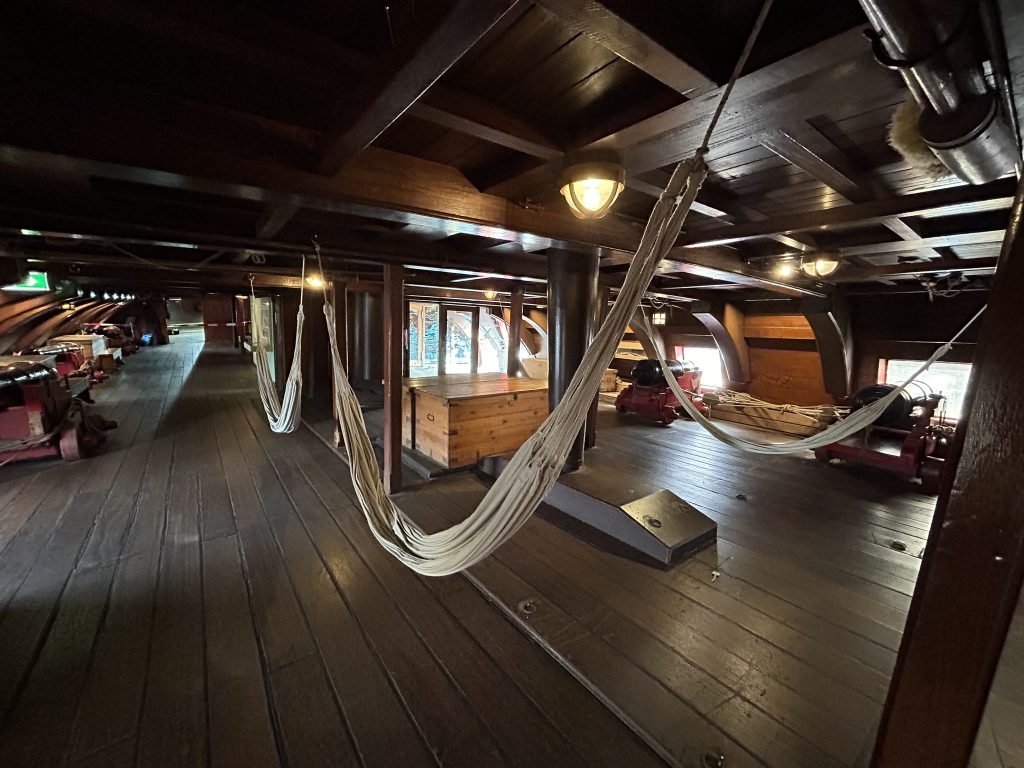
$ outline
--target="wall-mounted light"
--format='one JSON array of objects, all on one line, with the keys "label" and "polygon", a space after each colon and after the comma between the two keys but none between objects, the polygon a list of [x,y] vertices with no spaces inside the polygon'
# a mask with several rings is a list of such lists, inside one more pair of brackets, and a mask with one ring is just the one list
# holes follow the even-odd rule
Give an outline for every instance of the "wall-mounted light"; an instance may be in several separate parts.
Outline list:
[{"label": "wall-mounted light", "polygon": [[90,291],[88,295],[90,299],[94,299],[98,297],[95,291]]},{"label": "wall-mounted light", "polygon": [[492,290],[488,290],[484,292],[484,298],[488,300],[494,300],[497,296],[497,292]]},{"label": "wall-mounted light", "polygon": [[310,275],[305,278],[307,284],[312,288],[316,289],[320,289],[324,287],[325,283],[321,277],[317,275]]},{"label": "wall-mounted light", "polygon": [[835,272],[840,265],[841,260],[838,254],[827,253],[810,256],[801,261],[801,268],[804,273],[811,277],[818,278],[828,276]]},{"label": "wall-mounted light", "polygon": [[625,172],[618,154],[601,150],[573,156],[564,167],[560,180],[560,192],[566,200],[573,214],[578,218],[591,219],[600,218],[606,215],[624,188]]}]

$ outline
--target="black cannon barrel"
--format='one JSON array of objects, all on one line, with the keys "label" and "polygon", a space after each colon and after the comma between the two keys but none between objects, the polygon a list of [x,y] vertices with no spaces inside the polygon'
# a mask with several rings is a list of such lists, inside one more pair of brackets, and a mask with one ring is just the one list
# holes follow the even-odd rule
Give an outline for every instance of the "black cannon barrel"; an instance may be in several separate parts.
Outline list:
[{"label": "black cannon barrel", "polygon": [[26,385],[35,384],[47,379],[56,379],[57,375],[55,371],[40,363],[28,361],[16,361],[0,367],[0,409],[23,404],[22,386]]},{"label": "black cannon barrel", "polygon": [[[634,383],[643,386],[656,386],[664,382],[664,378],[662,368],[658,360],[652,359],[638,361],[632,371],[632,378]],[[696,366],[687,361],[667,360],[666,363],[673,376],[677,377],[688,371],[698,370]]]}]

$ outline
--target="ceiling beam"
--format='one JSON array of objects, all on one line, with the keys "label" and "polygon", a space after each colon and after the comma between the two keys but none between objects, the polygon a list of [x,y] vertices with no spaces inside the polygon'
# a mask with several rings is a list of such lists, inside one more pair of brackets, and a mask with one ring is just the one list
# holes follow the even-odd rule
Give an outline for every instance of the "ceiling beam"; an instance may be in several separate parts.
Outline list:
[{"label": "ceiling beam", "polygon": [[988,273],[996,269],[998,258],[993,257],[967,260],[946,259],[939,261],[933,261],[870,267],[846,267],[829,276],[829,283],[855,283],[888,278],[913,277],[941,272],[983,272]]},{"label": "ceiling beam", "polygon": [[[876,64],[859,28],[843,33],[739,78],[730,97],[727,108],[713,138],[710,159],[714,159],[714,145],[773,127],[784,119],[789,119],[840,93],[851,91],[868,91],[886,95],[899,87],[888,72]],[[627,174],[636,175],[672,164],[690,155],[698,146],[716,108],[723,89],[716,89],[588,144],[580,149],[616,149],[624,155]],[[526,198],[532,189],[549,182],[560,171],[557,163],[550,162],[515,175],[489,187],[486,191],[514,199]]]},{"label": "ceiling beam", "polygon": [[714,90],[718,84],[651,38],[628,21],[599,2],[592,0],[539,0],[538,4],[559,17],[572,31],[581,32],[608,50],[679,93],[691,99]]},{"label": "ceiling beam", "polygon": [[348,162],[380,136],[391,124],[401,116],[496,23],[517,4],[517,0],[458,0],[410,55],[401,59],[379,78],[370,77],[357,98],[344,100],[339,106],[330,126],[320,141],[317,170],[324,175],[336,175]]},{"label": "ceiling beam", "polygon": [[1011,204],[1014,186],[1012,180],[1004,179],[984,185],[954,187],[854,204],[819,211],[789,215],[727,227],[713,227],[687,232],[677,241],[678,245],[706,246],[726,244],[771,237],[775,235],[818,230],[828,231],[874,223],[893,217],[925,215],[939,216],[1008,208]]},{"label": "ceiling beam", "polygon": [[524,154],[546,160],[558,159],[563,153],[549,138],[517,116],[500,107],[472,94],[444,87],[436,86],[410,108],[409,113],[418,118]]},{"label": "ceiling beam", "polygon": [[[785,129],[773,129],[761,135],[760,142],[766,148],[852,202],[865,202],[882,199],[888,196],[878,183],[857,169],[845,154],[821,132],[804,120]],[[904,241],[920,242],[920,235],[898,217],[888,217],[879,222]],[[928,247],[920,246],[922,257],[939,259],[942,255]]]}]

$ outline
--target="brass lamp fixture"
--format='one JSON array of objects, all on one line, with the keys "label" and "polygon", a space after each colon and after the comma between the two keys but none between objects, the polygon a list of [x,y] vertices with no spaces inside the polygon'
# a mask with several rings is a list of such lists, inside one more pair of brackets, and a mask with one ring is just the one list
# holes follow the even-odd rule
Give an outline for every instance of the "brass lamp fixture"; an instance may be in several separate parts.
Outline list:
[{"label": "brass lamp fixture", "polygon": [[814,278],[819,278],[826,277],[834,273],[840,265],[841,261],[841,257],[836,253],[820,253],[806,257],[801,261],[800,268],[807,276]]},{"label": "brass lamp fixture", "polygon": [[572,212],[578,219],[595,219],[605,217],[624,188],[625,172],[620,159],[616,153],[607,151],[595,151],[576,155],[569,160],[563,170],[560,180],[560,192],[566,200]]}]

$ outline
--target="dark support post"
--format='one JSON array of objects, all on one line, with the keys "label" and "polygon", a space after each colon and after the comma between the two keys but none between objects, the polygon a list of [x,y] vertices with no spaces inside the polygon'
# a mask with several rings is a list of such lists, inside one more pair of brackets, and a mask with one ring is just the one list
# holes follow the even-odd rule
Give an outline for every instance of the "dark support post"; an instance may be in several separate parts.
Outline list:
[{"label": "dark support post", "polygon": [[749,354],[744,334],[744,313],[732,304],[720,303],[697,302],[691,305],[691,314],[707,328],[721,353],[729,388],[744,391],[751,380]]},{"label": "dark support post", "polygon": [[807,320],[815,337],[821,361],[824,386],[828,393],[839,399],[847,397],[851,394],[853,359],[849,314],[842,299],[837,296],[827,298],[807,297],[801,301],[801,312]]},{"label": "dark support post", "polygon": [[390,494],[401,490],[402,455],[402,385],[403,333],[403,267],[399,265],[384,265],[384,441],[383,445],[384,459],[383,473],[386,492]]},{"label": "dark support post", "polygon": [[402,377],[409,377],[410,361],[409,357],[410,343],[410,336],[409,317],[410,311],[409,302],[405,301],[403,304],[404,311],[403,316],[403,331],[402,336],[403,340],[402,373]]},{"label": "dark support post", "polygon": [[471,348],[470,373],[473,375],[478,374],[480,347],[480,340],[479,336],[480,330],[480,307],[472,307],[471,316]]},{"label": "dark support post", "polygon": [[[594,328],[594,309],[597,298],[599,257],[596,253],[586,254],[549,250],[548,258],[549,405],[552,409],[560,402],[592,339]],[[566,468],[572,470],[582,467],[585,435],[585,426],[575,441],[567,459]]]},{"label": "dark support post", "polygon": [[[600,393],[596,393],[586,420],[584,448],[588,450],[596,446],[597,421]],[[610,288],[600,288],[598,294],[598,298],[594,313],[594,324],[591,337],[595,336],[605,319],[609,310]]]},{"label": "dark support post", "polygon": [[522,285],[518,284],[512,288],[510,300],[509,329],[509,334],[507,356],[507,376],[512,377],[519,375],[520,365],[520,353],[522,326],[524,289]]},{"label": "dark support post", "polygon": [[1024,486],[1021,482],[1021,458],[1024,454],[1024,357],[1020,352],[1020,340],[1024,334],[1024,315],[1020,308],[1020,287],[1024,282],[1024,235],[1020,231],[1022,197],[1019,190],[991,296],[977,346],[965,411],[952,446],[947,471],[928,539],[871,763],[876,768],[924,766],[931,768],[963,768],[968,762],[1024,577]]},{"label": "dark support post", "polygon": [[447,307],[443,304],[439,304],[438,323],[438,376],[444,376],[447,372],[447,364],[446,360],[447,350],[447,318],[448,312]]}]

